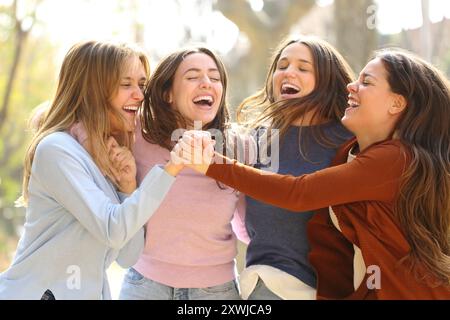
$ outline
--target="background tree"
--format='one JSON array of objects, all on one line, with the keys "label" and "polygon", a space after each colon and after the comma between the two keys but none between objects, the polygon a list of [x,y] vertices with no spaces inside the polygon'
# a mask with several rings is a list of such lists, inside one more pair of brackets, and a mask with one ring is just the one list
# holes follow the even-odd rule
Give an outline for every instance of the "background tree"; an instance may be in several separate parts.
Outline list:
[{"label": "background tree", "polygon": [[53,48],[44,36],[36,37],[32,34],[32,30],[36,25],[36,11],[42,1],[28,1],[26,7],[24,1],[15,0],[9,5],[0,6],[0,61],[0,137],[0,199],[0,270],[3,270],[9,260],[9,256],[16,244],[18,226],[22,225],[24,212],[23,208],[14,208],[14,202],[20,193],[21,185],[23,157],[29,136],[27,132],[26,125],[31,109],[49,98],[51,95],[54,84]]},{"label": "background tree", "polygon": [[233,59],[227,59],[227,65],[230,76],[230,81],[231,103],[234,107],[244,98],[250,93],[252,93],[263,86],[271,56],[277,44],[285,37],[289,35],[292,26],[298,22],[315,4],[315,0],[221,0],[216,0],[214,8],[220,11],[230,20],[238,26],[243,37],[247,38],[248,46],[243,55],[239,57],[233,56]]},{"label": "background tree", "polygon": [[335,39],[334,44],[336,47],[347,60],[353,69],[357,74],[365,65],[373,50],[377,48],[377,44],[376,15],[376,7],[373,0],[334,0],[334,11]]}]

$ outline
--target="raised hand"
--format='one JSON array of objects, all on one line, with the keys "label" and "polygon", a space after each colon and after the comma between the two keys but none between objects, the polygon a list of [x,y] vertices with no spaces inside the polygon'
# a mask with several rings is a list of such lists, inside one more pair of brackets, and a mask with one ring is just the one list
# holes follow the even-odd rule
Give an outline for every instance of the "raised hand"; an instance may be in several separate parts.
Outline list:
[{"label": "raised hand", "polygon": [[201,173],[206,173],[214,155],[214,147],[215,141],[211,139],[210,133],[205,131],[197,131],[193,130],[185,132],[183,136],[171,152],[171,161],[175,163],[183,164]]},{"label": "raised hand", "polygon": [[107,142],[108,151],[108,155],[113,165],[113,173],[117,183],[120,191],[124,193],[131,193],[135,190],[137,185],[136,180],[136,165],[134,157],[129,149],[125,147],[119,146],[116,140],[112,137],[110,137]]}]

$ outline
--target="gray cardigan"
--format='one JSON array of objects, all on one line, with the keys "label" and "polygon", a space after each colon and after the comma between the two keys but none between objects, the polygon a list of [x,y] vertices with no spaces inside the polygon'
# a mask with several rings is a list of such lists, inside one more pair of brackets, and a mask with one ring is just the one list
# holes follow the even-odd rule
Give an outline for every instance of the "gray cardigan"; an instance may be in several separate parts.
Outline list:
[{"label": "gray cardigan", "polygon": [[156,166],[148,173],[138,189],[128,197],[117,192],[111,182],[105,178],[88,153],[72,136],[64,132],[57,132],[49,135],[42,140],[37,147],[32,167],[29,188],[29,200],[23,234],[20,239],[12,264],[4,273],[0,274],[0,299],[39,299],[48,288],[57,299],[111,299],[106,270],[115,259],[125,269],[136,262],[144,246],[144,230],[143,226],[159,206],[175,179],[160,167]]}]

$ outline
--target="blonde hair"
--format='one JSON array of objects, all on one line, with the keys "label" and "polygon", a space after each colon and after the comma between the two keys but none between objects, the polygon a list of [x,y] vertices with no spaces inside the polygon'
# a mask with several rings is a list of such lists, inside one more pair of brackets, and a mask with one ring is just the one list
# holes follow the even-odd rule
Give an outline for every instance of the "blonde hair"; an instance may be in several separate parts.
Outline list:
[{"label": "blonde hair", "polygon": [[111,107],[110,100],[118,90],[122,74],[126,71],[129,66],[130,58],[135,57],[139,58],[148,77],[149,71],[149,62],[144,52],[139,49],[127,44],[117,44],[105,42],[88,41],[74,45],[68,52],[63,61],[59,76],[58,84],[55,96],[39,127],[33,137],[26,153],[24,164],[24,173],[22,191],[22,205],[26,205],[28,200],[28,188],[35,151],[40,141],[48,135],[55,132],[68,130],[76,122],[82,123],[86,130],[87,136],[87,141],[90,146],[89,152],[96,164],[104,174],[116,183],[109,158],[104,156],[107,152],[106,141],[111,134],[110,117],[118,118],[122,128],[115,137],[119,144],[130,148],[133,140],[133,134],[125,130],[125,120],[122,115]]}]

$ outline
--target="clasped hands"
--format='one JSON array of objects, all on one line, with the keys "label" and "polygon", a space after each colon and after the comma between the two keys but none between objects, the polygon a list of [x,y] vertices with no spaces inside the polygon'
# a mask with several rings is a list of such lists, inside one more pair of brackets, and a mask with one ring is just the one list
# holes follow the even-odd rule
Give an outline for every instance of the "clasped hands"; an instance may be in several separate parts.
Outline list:
[{"label": "clasped hands", "polygon": [[177,165],[183,166],[187,166],[201,173],[205,174],[214,156],[214,149],[215,141],[211,138],[211,134],[206,131],[192,130],[190,131],[186,131],[174,147],[170,154],[171,156],[171,162]]},{"label": "clasped hands", "polygon": [[118,188],[121,192],[129,194],[133,192],[137,188],[136,177],[136,165],[134,157],[131,151],[127,148],[119,145],[113,137],[109,137],[107,141],[108,155],[111,162],[113,166],[111,170],[113,174]]}]

